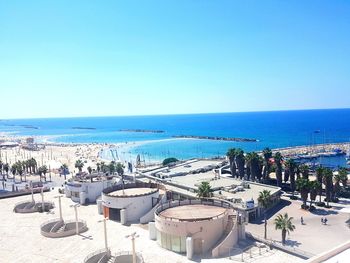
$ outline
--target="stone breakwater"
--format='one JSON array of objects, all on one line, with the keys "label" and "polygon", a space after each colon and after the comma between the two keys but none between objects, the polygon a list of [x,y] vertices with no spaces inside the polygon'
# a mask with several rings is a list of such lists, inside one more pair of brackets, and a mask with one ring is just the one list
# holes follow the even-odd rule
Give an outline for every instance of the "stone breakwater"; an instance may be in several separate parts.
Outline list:
[{"label": "stone breakwater", "polygon": [[165,133],[165,131],[161,130],[153,130],[137,129],[122,129],[118,131],[121,132],[128,132],[143,133]]},{"label": "stone breakwater", "polygon": [[173,138],[181,138],[198,139],[211,140],[222,141],[226,141],[243,142],[258,142],[258,140],[257,139],[241,138],[220,137],[210,136],[201,136],[183,135],[174,135]]},{"label": "stone breakwater", "polygon": [[272,149],[273,152],[279,152],[283,155],[286,156],[302,154],[313,154],[323,152],[330,152],[338,150],[345,152],[349,151],[350,147],[350,142],[342,142],[344,143],[339,143],[319,144],[310,146],[310,145],[301,146],[289,147],[284,148]]}]

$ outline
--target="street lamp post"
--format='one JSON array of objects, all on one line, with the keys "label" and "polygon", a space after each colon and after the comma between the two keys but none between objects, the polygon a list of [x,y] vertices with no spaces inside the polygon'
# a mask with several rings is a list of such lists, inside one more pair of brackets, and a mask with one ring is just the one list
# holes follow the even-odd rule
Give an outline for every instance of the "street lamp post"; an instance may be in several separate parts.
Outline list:
[{"label": "street lamp post", "polygon": [[77,236],[79,234],[79,230],[78,217],[77,209],[80,205],[78,204],[74,204],[76,205],[71,205],[71,207],[74,207],[75,213],[76,228],[76,232]]},{"label": "street lamp post", "polygon": [[130,238],[132,242],[132,247],[133,259],[133,263],[136,263],[136,258],[135,243],[135,239],[140,236],[135,233],[137,232],[135,232],[131,234],[126,236],[126,238]]},{"label": "street lamp post", "polygon": [[44,187],[42,187],[41,190],[42,205],[42,209],[43,213],[45,210],[44,195],[44,191],[43,193]]},{"label": "street lamp post", "polygon": [[105,244],[105,248],[108,254],[109,254],[108,244],[107,239],[107,229],[106,222],[108,219],[109,218],[105,218],[103,219],[98,221],[99,223],[102,222],[104,223],[104,234]]},{"label": "street lamp post", "polygon": [[61,199],[62,195],[57,195],[59,196],[55,196],[54,198],[58,198],[59,205],[59,209],[60,221],[63,221],[62,212]]}]

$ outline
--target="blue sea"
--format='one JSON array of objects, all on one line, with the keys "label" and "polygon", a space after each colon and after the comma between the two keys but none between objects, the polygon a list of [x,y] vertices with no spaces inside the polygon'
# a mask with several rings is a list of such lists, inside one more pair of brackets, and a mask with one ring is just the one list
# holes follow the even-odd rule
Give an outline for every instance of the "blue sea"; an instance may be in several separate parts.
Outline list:
[{"label": "blue sea", "polygon": [[[258,151],[266,147],[275,148],[323,143],[340,142],[350,141],[350,109],[336,109],[332,110],[311,110],[235,113],[172,115],[144,116],[63,118],[0,120],[0,132],[7,132],[23,136],[40,136],[53,142],[72,143],[94,143],[142,142],[129,150],[130,159],[136,154],[141,154],[145,159],[158,160],[171,156],[181,159],[200,157],[211,157],[224,155],[229,147],[239,147],[246,151]],[[238,142],[184,139],[173,139],[174,135],[216,136],[223,137],[233,137],[257,139],[257,142]],[[163,130],[165,133],[140,133],[120,131],[126,129]],[[94,129],[76,129],[72,127],[89,128]]]}]

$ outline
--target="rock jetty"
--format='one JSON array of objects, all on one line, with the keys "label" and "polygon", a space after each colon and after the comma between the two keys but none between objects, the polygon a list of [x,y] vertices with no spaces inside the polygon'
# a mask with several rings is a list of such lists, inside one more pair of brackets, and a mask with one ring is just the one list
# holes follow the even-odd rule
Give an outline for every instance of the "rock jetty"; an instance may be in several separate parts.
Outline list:
[{"label": "rock jetty", "polygon": [[129,132],[144,133],[165,133],[165,131],[161,130],[153,130],[137,129],[122,129],[118,131],[121,132]]},{"label": "rock jetty", "polygon": [[206,136],[202,136],[184,135],[174,135],[173,138],[183,138],[200,139],[210,140],[225,141],[243,142],[258,142],[258,140],[256,139],[242,138],[238,138],[222,137]]}]

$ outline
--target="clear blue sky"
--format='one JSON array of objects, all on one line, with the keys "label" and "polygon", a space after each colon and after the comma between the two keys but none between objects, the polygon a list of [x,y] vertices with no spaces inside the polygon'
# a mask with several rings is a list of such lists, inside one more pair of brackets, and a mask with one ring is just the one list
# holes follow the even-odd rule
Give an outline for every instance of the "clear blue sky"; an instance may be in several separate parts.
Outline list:
[{"label": "clear blue sky", "polygon": [[350,107],[350,1],[279,1],[217,0],[103,1],[71,0],[61,1],[14,1],[0,0],[0,75],[1,105],[0,118],[8,118],[160,114],[247,111]]}]

